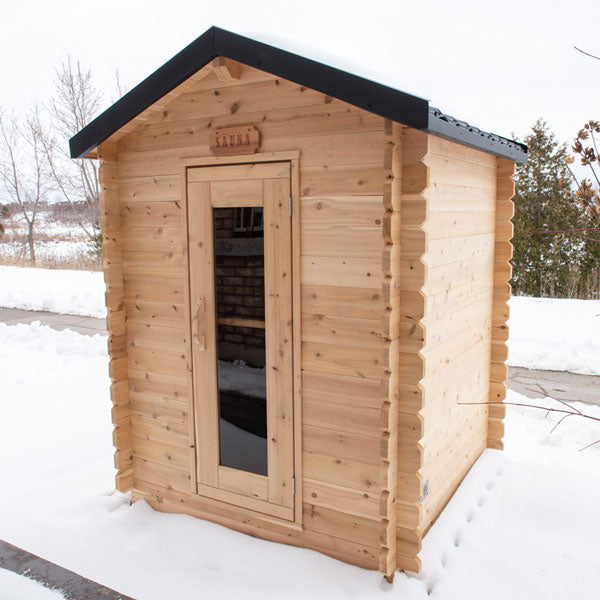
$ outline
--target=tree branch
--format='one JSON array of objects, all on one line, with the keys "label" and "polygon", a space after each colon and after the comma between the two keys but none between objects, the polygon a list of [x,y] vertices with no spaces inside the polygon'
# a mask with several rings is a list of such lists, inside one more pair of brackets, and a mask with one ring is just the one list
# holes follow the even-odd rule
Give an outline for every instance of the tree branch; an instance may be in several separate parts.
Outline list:
[{"label": "tree branch", "polygon": [[532,231],[533,234],[562,234],[583,232],[592,231],[600,231],[600,227],[585,227],[583,228],[578,228],[559,230],[542,230]]},{"label": "tree branch", "polygon": [[600,57],[596,56],[581,49],[576,46],[574,46],[574,49],[583,54],[594,59],[599,60],[600,60]]}]

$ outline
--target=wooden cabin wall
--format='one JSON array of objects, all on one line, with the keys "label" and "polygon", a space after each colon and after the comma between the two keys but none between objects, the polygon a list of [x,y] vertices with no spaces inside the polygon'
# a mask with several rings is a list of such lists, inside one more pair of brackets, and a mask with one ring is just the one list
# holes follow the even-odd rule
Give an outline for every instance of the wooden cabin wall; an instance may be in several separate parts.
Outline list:
[{"label": "wooden cabin wall", "polygon": [[425,237],[426,251],[421,260],[423,285],[420,291],[423,299],[421,309],[422,347],[420,351],[423,378],[419,384],[422,394],[420,413],[423,425],[421,467],[418,473],[421,486],[418,532],[425,532],[440,512],[475,461],[488,444],[488,407],[484,405],[463,405],[458,403],[488,402],[491,377],[490,365],[493,315],[495,238],[496,234],[497,176],[497,158],[430,135],[427,142],[427,151],[422,160],[428,171],[428,180],[421,197],[422,205],[418,217]]},{"label": "wooden cabin wall", "polygon": [[[240,79],[223,83],[213,72],[199,78],[193,86],[118,139],[118,193],[123,282],[123,302],[127,325],[127,370],[133,467],[133,499],[146,498],[157,510],[188,512],[261,537],[311,547],[366,568],[378,568],[380,546],[381,390],[382,371],[383,201],[384,122],[381,118],[304,87],[243,66]],[[186,158],[209,156],[208,136],[214,128],[254,123],[262,133],[261,151],[300,150],[301,227],[302,362],[303,532],[190,493],[190,475],[193,455],[190,451],[187,366],[189,362],[184,317],[184,256],[182,247],[180,162]]]}]

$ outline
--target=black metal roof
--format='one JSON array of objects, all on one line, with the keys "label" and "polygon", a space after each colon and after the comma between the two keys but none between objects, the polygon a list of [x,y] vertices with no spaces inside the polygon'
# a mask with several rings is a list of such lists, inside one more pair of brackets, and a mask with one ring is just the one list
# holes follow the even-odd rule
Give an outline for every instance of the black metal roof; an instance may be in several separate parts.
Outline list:
[{"label": "black metal roof", "polygon": [[216,27],[212,27],[199,37],[125,95],[70,139],[70,152],[72,158],[81,158],[146,109],[218,56],[231,59],[316,90],[378,115],[420,130],[452,140],[465,145],[520,162],[527,161],[527,149],[525,145],[478,129],[429,107],[428,101],[418,97],[251,39]]}]

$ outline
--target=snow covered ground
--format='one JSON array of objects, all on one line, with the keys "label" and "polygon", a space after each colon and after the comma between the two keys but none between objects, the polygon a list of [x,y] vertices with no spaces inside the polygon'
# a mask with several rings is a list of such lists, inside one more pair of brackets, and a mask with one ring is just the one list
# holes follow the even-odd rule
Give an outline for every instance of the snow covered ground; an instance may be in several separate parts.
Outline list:
[{"label": "snow covered ground", "polygon": [[45,311],[97,317],[103,317],[107,314],[104,302],[105,287],[102,273],[89,271],[44,269],[0,266],[0,306],[3,307]]},{"label": "snow covered ground", "polygon": [[65,597],[61,593],[45,588],[42,584],[4,569],[0,568],[0,598],[4,600],[61,600]]},{"label": "snow covered ground", "polygon": [[[600,424],[569,417],[553,434],[549,433],[557,417],[531,409],[508,407],[506,452],[486,451],[426,537],[421,555],[424,570],[419,576],[398,574],[392,587],[382,583],[379,573],[361,570],[313,552],[259,540],[188,516],[156,513],[143,501],[129,507],[129,496],[114,491],[110,418],[105,338],[80,335],[70,331],[59,332],[38,324],[10,326],[0,324],[0,357],[2,389],[0,396],[0,538],[140,600],[210,598],[376,598],[466,600],[494,599],[597,600],[600,586],[596,540],[600,539],[600,444],[579,453],[580,448],[600,437]],[[578,406],[600,417],[600,407]],[[526,400],[513,393],[509,401]]]},{"label": "snow covered ground", "polygon": [[509,365],[548,370],[559,370],[587,374],[600,375],[600,300],[549,299],[526,297],[514,297],[510,300],[509,339]]}]

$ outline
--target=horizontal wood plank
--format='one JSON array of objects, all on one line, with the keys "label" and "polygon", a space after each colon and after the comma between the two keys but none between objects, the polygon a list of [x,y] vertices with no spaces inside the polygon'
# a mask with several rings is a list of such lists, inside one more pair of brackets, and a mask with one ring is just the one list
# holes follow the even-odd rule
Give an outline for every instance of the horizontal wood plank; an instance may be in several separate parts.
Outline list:
[{"label": "horizontal wood plank", "polygon": [[158,350],[153,348],[135,347],[129,346],[127,355],[129,368],[139,370],[151,370],[156,372],[179,377],[185,377],[187,374],[187,358],[186,354],[177,352],[171,352],[164,350]]},{"label": "horizontal wood plank", "polygon": [[127,322],[153,323],[174,328],[184,329],[185,325],[184,305],[176,303],[150,301],[139,299],[125,299],[124,304],[126,314]]},{"label": "horizontal wood plank", "polygon": [[381,352],[377,349],[330,345],[307,342],[302,342],[302,364],[304,368],[313,371],[373,379],[381,378],[383,371],[381,364]]},{"label": "horizontal wood plank", "polygon": [[310,399],[365,407],[379,409],[381,404],[381,381],[377,379],[370,379],[302,370],[302,396]]},{"label": "horizontal wood plank", "polygon": [[173,397],[155,396],[138,392],[132,390],[129,393],[129,407],[131,412],[149,418],[156,419],[162,421],[170,421],[178,424],[185,425],[189,423],[189,410],[187,401],[179,401]]},{"label": "horizontal wood plank", "polygon": [[379,467],[361,462],[330,456],[313,452],[303,452],[303,473],[305,477],[318,481],[366,491],[372,490],[379,491]]},{"label": "horizontal wood plank", "polygon": [[380,227],[326,227],[301,227],[301,251],[304,256],[324,256],[358,258],[375,258],[380,259],[383,251],[383,242],[382,231]]},{"label": "horizontal wood plank", "polygon": [[335,510],[343,505],[346,513],[369,519],[376,519],[379,515],[379,493],[365,492],[319,482],[311,479],[305,478],[303,482],[303,502]]},{"label": "horizontal wood plank", "polygon": [[301,280],[303,284],[314,285],[328,285],[375,289],[381,288],[383,278],[381,258],[347,258],[333,257],[301,256]]},{"label": "horizontal wood plank", "polygon": [[184,448],[167,444],[153,440],[144,439],[143,437],[136,437],[134,433],[133,441],[133,456],[137,458],[182,470],[189,474],[191,469],[190,462],[190,453],[188,448]]},{"label": "horizontal wood plank", "polygon": [[304,424],[328,428],[340,432],[348,432],[379,437],[381,432],[381,414],[379,409],[362,407],[354,405],[325,402],[304,397],[302,402],[303,420]]},{"label": "horizontal wood plank", "polygon": [[383,313],[383,300],[381,290],[373,288],[360,288],[329,285],[309,284],[304,283],[301,288],[302,312],[307,313],[354,318],[380,319]]},{"label": "horizontal wood plank", "polygon": [[122,201],[120,205],[120,216],[121,224],[127,227],[143,225],[148,226],[156,226],[161,227],[177,225],[181,224],[181,206],[180,202],[176,200],[166,201],[143,201],[139,200],[135,202]]},{"label": "horizontal wood plank", "polygon": [[189,449],[189,428],[187,424],[183,425],[138,415],[132,415],[131,422],[132,434],[136,437],[151,441],[165,443],[182,448]]},{"label": "horizontal wood plank", "polygon": [[379,532],[378,521],[348,514],[339,510],[333,510],[314,504],[307,503],[303,504],[304,526],[308,531],[317,531],[334,538],[345,539],[375,547],[379,545]]},{"label": "horizontal wood plank", "polygon": [[314,426],[304,425],[302,429],[303,433],[303,446],[304,450],[368,464],[378,466],[380,465],[380,447],[379,440],[371,436],[341,432]]},{"label": "horizontal wood plank", "polygon": [[372,196],[365,196],[347,195],[349,196],[317,197],[302,197],[301,202],[301,228],[314,227],[367,227],[378,228],[382,227],[384,209],[382,196],[378,195]]},{"label": "horizontal wood plank", "polygon": [[168,327],[152,324],[144,324],[132,322],[128,324],[127,335],[129,346],[151,348],[184,354],[187,350],[187,342],[186,337],[181,329]]},{"label": "horizontal wood plank", "polygon": [[382,348],[381,320],[344,317],[323,314],[302,313],[302,341],[339,345],[357,347],[365,347],[378,349]]},{"label": "horizontal wood plank", "polygon": [[364,165],[325,165],[310,167],[302,166],[301,193],[303,197],[334,197],[338,196],[345,197],[352,195],[353,197],[381,195],[383,190],[383,169],[381,163],[375,163]]}]

